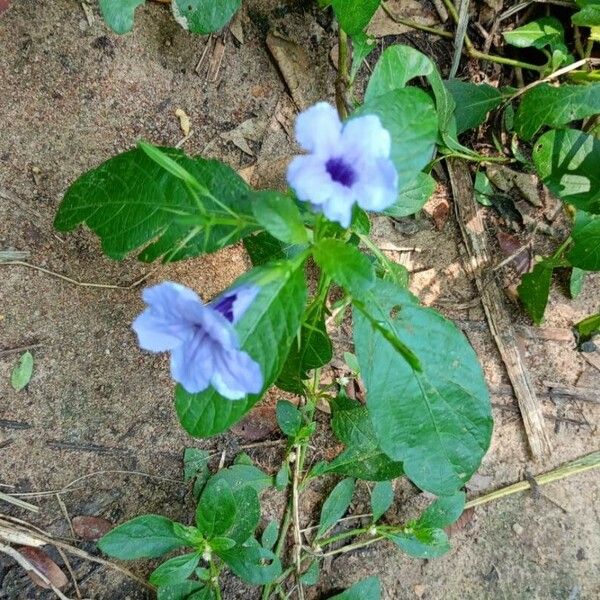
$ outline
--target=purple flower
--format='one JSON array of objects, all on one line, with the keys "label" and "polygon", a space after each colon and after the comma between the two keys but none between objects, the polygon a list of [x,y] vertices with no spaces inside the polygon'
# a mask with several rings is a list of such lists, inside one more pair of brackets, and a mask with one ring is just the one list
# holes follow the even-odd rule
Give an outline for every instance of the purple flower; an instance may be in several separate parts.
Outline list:
[{"label": "purple flower", "polygon": [[233,325],[239,320],[259,292],[257,286],[242,286],[227,292],[205,306],[196,293],[187,287],[171,282],[165,282],[144,290],[142,296],[148,307],[137,317],[132,326],[143,349],[155,352],[171,351],[171,376],[190,393],[198,393],[212,385],[221,395],[231,400],[241,399],[248,394],[260,393],[263,386],[263,379],[259,365],[245,352],[239,349],[239,341]]},{"label": "purple flower", "polygon": [[382,211],[396,202],[398,195],[397,170],[390,159],[391,141],[389,133],[382,125],[378,116],[368,115],[354,118],[342,124],[335,109],[329,104],[320,102],[299,115],[296,122],[296,135],[298,144],[310,154],[296,157],[288,167],[287,180],[300,200],[310,202],[315,210],[322,211],[329,220],[338,222],[342,227],[349,227],[351,220],[354,203],[369,211]]}]

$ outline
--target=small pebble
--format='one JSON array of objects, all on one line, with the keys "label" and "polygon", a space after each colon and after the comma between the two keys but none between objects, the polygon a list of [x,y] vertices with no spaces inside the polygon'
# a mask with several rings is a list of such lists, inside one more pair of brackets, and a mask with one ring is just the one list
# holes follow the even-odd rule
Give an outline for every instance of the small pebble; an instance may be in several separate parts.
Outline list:
[{"label": "small pebble", "polygon": [[520,535],[522,534],[524,530],[523,528],[520,524],[516,523],[512,526],[512,528],[515,534]]}]

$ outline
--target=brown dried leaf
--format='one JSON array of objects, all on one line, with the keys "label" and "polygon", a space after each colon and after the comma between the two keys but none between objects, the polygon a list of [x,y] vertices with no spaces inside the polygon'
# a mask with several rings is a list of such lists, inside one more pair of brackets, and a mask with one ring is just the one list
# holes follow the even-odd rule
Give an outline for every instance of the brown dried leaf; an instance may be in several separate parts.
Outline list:
[{"label": "brown dried leaf", "polygon": [[10,2],[12,0],[0,0],[0,14],[2,13],[9,8]]},{"label": "brown dried leaf", "polygon": [[106,534],[113,528],[113,524],[104,518],[92,516],[77,516],[72,519],[73,529],[77,536],[84,540],[92,541],[96,541]]},{"label": "brown dried leaf", "polygon": [[465,529],[475,518],[475,508],[467,508],[462,514],[456,522],[449,526],[446,530],[447,534],[451,537],[459,533]]},{"label": "brown dried leaf", "polygon": [[274,404],[261,404],[253,409],[247,416],[230,429],[245,442],[256,442],[264,440],[276,431],[278,427],[275,414],[275,408]]},{"label": "brown dried leaf", "polygon": [[[24,557],[58,589],[64,588],[68,583],[67,577],[57,564],[41,549],[28,546],[18,547],[18,552]],[[46,583],[35,573],[31,571],[26,571],[33,582],[43,588],[48,589],[51,587]]]},{"label": "brown dried leaf", "polygon": [[449,217],[450,213],[450,206],[447,200],[443,200],[435,207],[432,213],[432,218],[434,222],[435,227],[437,231],[442,231],[445,227]]},{"label": "brown dried leaf", "polygon": [[512,264],[518,274],[523,274],[529,271],[531,266],[531,252],[528,247],[524,247],[523,243],[519,237],[515,235],[499,231],[496,235],[498,242],[503,254],[507,257],[514,255],[521,249],[523,250],[514,257],[510,264]]}]

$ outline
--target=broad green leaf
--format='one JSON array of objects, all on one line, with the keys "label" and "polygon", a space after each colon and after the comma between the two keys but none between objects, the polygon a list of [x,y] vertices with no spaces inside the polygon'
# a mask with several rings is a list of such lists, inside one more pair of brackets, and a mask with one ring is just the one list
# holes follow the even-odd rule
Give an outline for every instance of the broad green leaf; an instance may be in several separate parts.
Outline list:
[{"label": "broad green leaf", "polygon": [[392,141],[391,158],[398,172],[398,179],[399,193],[403,192],[415,179],[420,171],[430,162],[434,153],[438,129],[438,119],[433,102],[425,92],[416,88],[409,87],[395,90],[371,99],[358,110],[355,115],[375,114],[379,116],[384,127],[389,131]]},{"label": "broad green leaf", "polygon": [[447,535],[443,530],[435,528],[431,529],[421,528],[408,528],[404,533],[392,534],[387,537],[409,555],[416,558],[436,558],[448,552],[450,546]]},{"label": "broad green leaf", "polygon": [[212,550],[216,552],[232,548],[236,545],[236,541],[234,539],[227,537],[215,537],[210,540],[210,546]]},{"label": "broad green leaf", "polygon": [[248,235],[243,240],[244,247],[249,256],[253,266],[262,266],[270,262],[282,260],[287,258],[285,253],[283,244],[266,231],[261,231],[254,235]]},{"label": "broad green leaf", "polygon": [[373,286],[375,278],[374,269],[369,259],[354,246],[337,239],[324,239],[314,247],[313,254],[316,263],[328,276],[345,290],[353,295],[360,297]]},{"label": "broad green leaf", "polygon": [[576,4],[579,6],[581,10],[574,14],[571,19],[573,24],[575,25],[587,27],[595,27],[600,26],[600,2],[597,0],[576,0]]},{"label": "broad green leaf", "polygon": [[393,479],[403,474],[402,463],[393,461],[380,448],[368,412],[365,406],[340,394],[331,404],[333,413],[331,426],[337,438],[348,447],[325,467],[323,473],[328,472],[374,481]]},{"label": "broad green leaf", "polygon": [[502,94],[498,89],[486,84],[475,84],[454,79],[443,82],[454,99],[456,106],[455,113],[457,134],[460,134],[467,130],[476,128],[485,122],[489,112],[497,107],[502,102]]},{"label": "broad green leaf", "polygon": [[178,583],[174,583],[159,587],[157,594],[157,600],[212,600],[214,597],[211,590],[198,581],[193,581],[190,580]]},{"label": "broad green leaf", "polygon": [[157,587],[179,582],[187,579],[194,571],[200,559],[200,554],[196,553],[187,554],[175,557],[166,561],[153,571],[149,578],[149,582]]},{"label": "broad green leaf", "polygon": [[539,138],[533,149],[533,160],[539,176],[552,192],[565,202],[567,202],[584,211],[596,214],[600,213],[600,139],[573,129],[549,131]]},{"label": "broad green leaf", "polygon": [[531,272],[524,275],[517,289],[520,298],[527,312],[535,323],[539,325],[542,323],[550,292],[553,272],[556,265],[553,261],[546,259],[536,264]]},{"label": "broad green leaf", "polygon": [[187,29],[192,32],[200,34],[208,34],[219,30],[227,24],[241,5],[241,0],[172,0],[172,6],[173,14],[178,22]]},{"label": "broad green leaf", "polygon": [[208,470],[208,463],[210,455],[208,451],[197,448],[190,447],[184,449],[184,481],[188,481],[194,478],[198,478],[207,479],[210,474]]},{"label": "broad green leaf", "polygon": [[212,477],[211,481],[223,479],[229,484],[234,494],[244,488],[249,486],[259,493],[272,485],[272,478],[254,465],[237,464],[220,470]]},{"label": "broad green leaf", "polygon": [[586,213],[583,211],[577,211],[576,217],[571,235],[573,240],[573,245],[566,258],[572,266],[589,271],[600,271],[600,215],[594,215]]},{"label": "broad green leaf", "polygon": [[578,297],[582,291],[584,284],[587,271],[581,269],[577,267],[573,267],[571,271],[569,282],[569,290],[571,298],[574,299]]},{"label": "broad green leaf", "polygon": [[11,376],[11,385],[15,391],[20,391],[26,387],[30,381],[33,373],[33,368],[34,362],[32,354],[27,350],[25,353],[21,355],[17,364],[13,369]]},{"label": "broad green leaf", "polygon": [[122,259],[135,250],[144,247],[137,258],[148,263],[162,256],[164,262],[179,260],[218,250],[237,241],[257,228],[251,209],[252,192],[245,182],[229,167],[217,161],[187,157],[181,150],[165,148],[161,149],[162,155],[183,169],[197,184],[198,189],[193,190],[179,177],[159,164],[141,147],[116,156],[83,175],[69,187],[60,206],[54,222],[56,228],[66,232],[84,223],[101,238],[103,251],[111,258]]},{"label": "broad green leaf", "polygon": [[[248,280],[265,281],[258,295],[236,326],[241,348],[260,364],[263,373],[265,390],[274,382],[281,370],[290,347],[296,337],[305,305],[307,290],[302,266],[284,262],[254,269],[249,273]],[[196,437],[207,437],[224,431],[246,414],[263,395],[252,395],[240,400],[232,401],[222,397],[212,388],[198,394],[190,394],[181,386],[176,387],[176,409],[181,423],[188,433]]]},{"label": "broad green leaf", "polygon": [[196,523],[199,529],[207,539],[224,535],[232,525],[236,517],[236,504],[231,487],[225,479],[216,479],[212,478],[207,484],[200,498],[196,511]]},{"label": "broad green leaf", "polygon": [[276,520],[271,520],[265,528],[262,534],[261,541],[262,546],[268,550],[272,550],[276,543],[279,535],[279,524]]},{"label": "broad green leaf", "polygon": [[253,198],[252,209],[257,221],[274,237],[287,244],[304,244],[308,242],[308,236],[298,208],[291,197],[275,192],[266,191],[256,193]]},{"label": "broad green leaf", "polygon": [[337,20],[341,28],[347,33],[352,36],[359,34],[366,28],[382,0],[331,0],[330,4],[332,5]]},{"label": "broad green leaf", "polygon": [[355,480],[351,478],[346,478],[338,483],[326,499],[322,507],[318,530],[317,529],[316,538],[321,537],[343,517],[349,506],[353,496],[355,487]]},{"label": "broad green leaf", "polygon": [[115,528],[109,532],[98,541],[98,546],[103,553],[115,558],[127,560],[142,558],[156,558],[172,550],[186,545],[186,541],[174,533],[174,523],[169,519],[162,516],[149,514],[135,518]]},{"label": "broad green leaf", "polygon": [[352,37],[352,63],[350,71],[350,80],[354,81],[364,61],[377,46],[375,39],[362,32],[353,36]]},{"label": "broad green leaf", "polygon": [[247,542],[242,545],[226,550],[217,553],[233,572],[236,575],[246,582],[255,585],[264,585],[271,582],[281,574],[281,565],[280,561],[273,552],[261,546],[254,538],[250,538]]},{"label": "broad green leaf", "polygon": [[145,0],[99,0],[100,7],[103,18],[109,27],[115,32],[119,34],[123,34],[130,31],[133,27],[135,9],[140,5],[144,4]]},{"label": "broad green leaf", "polygon": [[379,579],[375,577],[369,577],[358,582],[340,594],[330,598],[329,600],[381,600],[381,592]]},{"label": "broad green leaf", "polygon": [[444,528],[455,522],[463,512],[465,503],[465,496],[464,492],[458,492],[451,496],[440,497],[430,504],[418,520],[418,526],[425,528]]},{"label": "broad green leaf", "polygon": [[477,356],[462,333],[449,321],[433,310],[418,305],[415,298],[407,290],[379,280],[368,303],[374,319],[412,352],[420,364],[420,371],[399,352],[379,328],[358,309],[354,309],[354,343],[367,395],[367,405],[373,426],[381,448],[392,459],[403,462],[405,474],[418,486],[437,495],[449,495],[464,484],[476,470],[489,445],[492,427],[492,418],[488,392]]},{"label": "broad green leaf", "polygon": [[416,177],[411,183],[407,184],[401,192],[396,203],[384,211],[386,215],[399,218],[414,214],[421,210],[436,189],[436,182],[430,174],[419,172]]},{"label": "broad green leaf", "polygon": [[588,85],[569,85],[563,84],[557,87],[546,83],[534,87],[524,94],[515,116],[515,132],[525,140],[531,140],[534,136],[543,126],[560,127],[573,121],[578,120],[600,113],[600,83]]},{"label": "broad green leaf", "polygon": [[277,472],[275,478],[275,486],[278,491],[282,491],[289,485],[290,475],[290,470],[289,465],[286,461],[280,468]]},{"label": "broad green leaf", "polygon": [[317,584],[319,580],[320,572],[319,564],[318,560],[313,560],[308,567],[301,577],[300,580],[303,584],[309,586],[313,586]]},{"label": "broad green leaf", "polygon": [[287,400],[279,400],[276,406],[276,416],[279,427],[286,436],[293,437],[298,433],[302,425],[302,415],[296,406]]},{"label": "broad green leaf", "polygon": [[373,515],[373,521],[376,521],[392,506],[394,498],[394,490],[391,481],[381,481],[376,483],[371,493],[371,508]]},{"label": "broad green leaf", "polygon": [[233,526],[227,531],[226,535],[237,543],[242,544],[246,542],[254,533],[259,523],[261,514],[260,502],[257,490],[250,485],[247,485],[235,491],[234,496],[236,512]]},{"label": "broad green leaf", "polygon": [[514,46],[521,48],[535,47],[539,49],[548,46],[553,47],[558,44],[564,43],[564,30],[562,25],[559,20],[553,17],[541,17],[511,31],[504,32],[503,36],[506,42]]},{"label": "broad green leaf", "polygon": [[477,201],[484,206],[491,206],[492,204],[491,198],[496,192],[491,182],[484,171],[478,170],[475,177],[474,188],[474,196]]}]

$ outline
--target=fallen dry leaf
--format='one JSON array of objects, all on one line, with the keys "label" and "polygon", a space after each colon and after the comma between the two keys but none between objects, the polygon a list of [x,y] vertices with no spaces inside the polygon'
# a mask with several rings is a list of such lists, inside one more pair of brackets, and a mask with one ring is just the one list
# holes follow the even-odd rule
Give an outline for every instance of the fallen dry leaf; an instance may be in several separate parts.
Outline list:
[{"label": "fallen dry leaf", "polygon": [[0,0],[0,14],[6,10],[8,9],[11,0]]},{"label": "fallen dry leaf", "polygon": [[[415,0],[387,0],[386,6],[391,14],[406,20],[417,22],[423,25],[433,26],[439,24],[437,13],[434,10],[427,8],[426,3]],[[414,31],[412,28],[397,22],[382,8],[379,8],[370,23],[367,32],[375,37],[382,37],[390,35],[397,35]]]},{"label": "fallen dry leaf", "polygon": [[529,247],[525,248],[523,243],[518,236],[500,231],[496,235],[502,253],[507,257],[512,256],[522,248],[522,251],[514,257],[510,263],[520,275],[529,271],[531,266],[531,252]]},{"label": "fallen dry leaf", "polygon": [[221,133],[220,136],[224,141],[230,141],[245,153],[254,157],[254,153],[250,147],[247,140],[258,142],[262,139],[266,128],[266,122],[257,118],[251,118],[242,123],[234,129],[228,132]]},{"label": "fallen dry leaf", "polygon": [[230,22],[229,29],[234,37],[240,44],[244,44],[244,34],[242,20],[242,10],[238,10]]},{"label": "fallen dry leaf", "polygon": [[449,526],[446,530],[447,533],[450,537],[459,533],[465,529],[475,518],[475,508],[467,508],[462,514],[456,522]]},{"label": "fallen dry leaf", "polygon": [[84,540],[95,541],[99,539],[113,528],[113,524],[104,518],[84,515],[85,516],[77,516],[72,519],[72,523],[73,529],[77,536]]},{"label": "fallen dry leaf", "polygon": [[264,440],[278,429],[275,413],[275,406],[272,404],[264,404],[256,407],[243,419],[231,428],[232,432],[238,436],[244,441],[249,442],[256,442]]},{"label": "fallen dry leaf", "polygon": [[450,213],[450,205],[447,200],[443,200],[435,207],[432,213],[432,218],[434,222],[435,227],[437,231],[441,231],[444,229],[449,217]]},{"label": "fallen dry leaf", "polygon": [[[43,550],[29,546],[23,546],[18,548],[18,552],[24,557],[57,588],[61,589],[69,583],[66,575],[60,568]],[[26,571],[33,582],[43,588],[48,589],[51,587],[41,579],[38,575],[31,571]]]},{"label": "fallen dry leaf", "polygon": [[191,124],[190,120],[188,116],[183,109],[179,108],[175,110],[175,116],[179,117],[180,125],[181,129],[185,137],[188,137],[190,132]]}]

